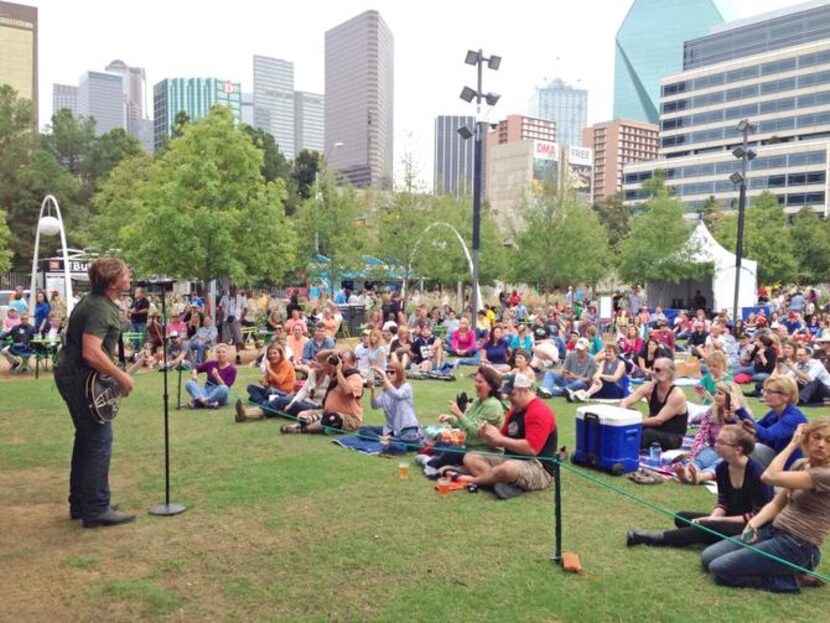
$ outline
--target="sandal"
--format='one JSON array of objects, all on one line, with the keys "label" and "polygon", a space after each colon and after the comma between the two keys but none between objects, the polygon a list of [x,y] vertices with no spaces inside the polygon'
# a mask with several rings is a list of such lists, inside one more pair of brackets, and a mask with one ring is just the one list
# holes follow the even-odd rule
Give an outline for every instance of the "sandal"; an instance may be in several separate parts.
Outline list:
[{"label": "sandal", "polygon": [[293,423],[291,424],[287,424],[283,425],[280,429],[281,433],[285,434],[298,433],[302,432],[300,424]]},{"label": "sandal", "polygon": [[629,476],[629,479],[633,481],[637,484],[648,485],[653,485],[662,484],[663,480],[659,475],[641,469]]}]

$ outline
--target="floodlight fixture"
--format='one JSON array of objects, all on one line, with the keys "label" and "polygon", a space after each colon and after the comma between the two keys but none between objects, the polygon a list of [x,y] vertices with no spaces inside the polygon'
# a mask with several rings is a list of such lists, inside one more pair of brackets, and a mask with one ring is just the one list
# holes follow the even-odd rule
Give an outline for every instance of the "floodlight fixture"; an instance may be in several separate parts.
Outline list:
[{"label": "floodlight fixture", "polygon": [[744,181],[744,177],[739,172],[735,172],[731,175],[730,175],[729,179],[732,183],[737,185]]},{"label": "floodlight fixture", "polygon": [[493,106],[497,103],[500,98],[500,95],[492,92],[488,92],[485,97],[486,102],[489,106]]},{"label": "floodlight fixture", "polygon": [[465,140],[472,139],[473,133],[466,125],[457,129],[458,134]]},{"label": "floodlight fixture", "polygon": [[743,119],[738,123],[737,128],[738,131],[743,133],[744,132],[751,130],[753,126],[752,125],[747,119]]},{"label": "floodlight fixture", "polygon": [[492,70],[498,70],[501,62],[501,57],[496,55],[492,55],[488,60],[488,67]]},{"label": "floodlight fixture", "polygon": [[737,159],[743,159],[746,154],[746,152],[742,146],[737,146],[732,152],[733,156]]},{"label": "floodlight fixture", "polygon": [[460,98],[469,103],[477,96],[477,91],[469,87],[465,86],[462,90],[461,95],[460,93]]},{"label": "floodlight fixture", "polygon": [[746,152],[746,157],[748,161],[750,161],[754,159],[757,155],[757,154],[754,150],[750,149],[749,148]]},{"label": "floodlight fixture", "polygon": [[476,65],[479,60],[479,51],[469,50],[467,51],[465,59],[465,63],[471,65]]}]

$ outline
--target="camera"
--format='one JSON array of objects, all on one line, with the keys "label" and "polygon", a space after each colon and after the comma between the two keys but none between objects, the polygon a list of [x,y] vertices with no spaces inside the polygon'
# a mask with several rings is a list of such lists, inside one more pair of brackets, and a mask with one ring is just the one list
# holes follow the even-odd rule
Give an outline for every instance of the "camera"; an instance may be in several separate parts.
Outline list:
[{"label": "camera", "polygon": [[335,355],[330,355],[327,361],[329,365],[333,365],[333,366],[337,365],[339,361],[339,357]]}]

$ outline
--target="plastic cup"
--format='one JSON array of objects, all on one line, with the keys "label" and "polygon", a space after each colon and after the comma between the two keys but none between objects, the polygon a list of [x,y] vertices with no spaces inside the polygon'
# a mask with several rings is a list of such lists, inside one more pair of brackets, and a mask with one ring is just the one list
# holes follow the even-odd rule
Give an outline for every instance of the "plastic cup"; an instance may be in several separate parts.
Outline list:
[{"label": "plastic cup", "polygon": [[402,461],[398,463],[398,468],[399,470],[398,475],[399,479],[403,479],[404,480],[409,478],[410,468],[410,463],[407,461]]},{"label": "plastic cup", "polygon": [[449,497],[449,490],[450,480],[442,478],[437,481],[437,487],[440,497]]}]

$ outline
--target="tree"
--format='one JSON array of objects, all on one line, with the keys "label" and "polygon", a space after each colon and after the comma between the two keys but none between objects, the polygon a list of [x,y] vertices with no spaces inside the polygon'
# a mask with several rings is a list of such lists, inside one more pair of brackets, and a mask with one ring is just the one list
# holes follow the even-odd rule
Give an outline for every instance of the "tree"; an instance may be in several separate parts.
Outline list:
[{"label": "tree", "polygon": [[830,281],[830,221],[823,219],[809,207],[804,206],[794,218],[791,230],[793,248],[797,269],[797,279],[803,283],[820,283]]},{"label": "tree", "polygon": [[335,185],[334,170],[327,169],[320,175],[320,193],[305,200],[299,206],[295,218],[300,239],[299,249],[301,258],[315,258],[319,255],[328,259],[328,263],[323,266],[323,272],[327,272],[330,286],[333,292],[345,271],[362,268],[362,255],[371,251],[368,229],[363,225],[366,214],[366,207],[353,188],[347,184],[339,187]]},{"label": "tree", "polygon": [[702,206],[699,213],[702,219],[709,230],[713,231],[717,228],[720,215],[720,205],[714,196],[709,196]]},{"label": "tree", "polygon": [[554,180],[549,180],[529,198],[523,209],[524,226],[516,237],[516,251],[512,257],[512,280],[517,281],[541,284],[547,294],[558,284],[587,282],[595,283],[607,274],[610,261],[607,231],[597,212],[586,207],[573,189],[557,185]]},{"label": "tree", "polygon": [[[796,278],[797,272],[796,260],[793,249],[793,240],[790,234],[786,213],[774,194],[766,191],[752,199],[750,206],[746,209],[743,242],[743,256],[758,262],[758,279],[765,283],[790,281]],[[714,233],[719,242],[729,250],[736,250],[737,230],[737,211],[721,218],[719,225]]]},{"label": "tree", "polygon": [[608,234],[608,241],[611,247],[616,247],[622,239],[626,237],[629,231],[629,224],[632,213],[632,208],[624,204],[621,192],[607,197],[594,204],[593,209],[599,217],[599,219],[604,225]]},{"label": "tree", "polygon": [[206,118],[182,128],[181,136],[172,140],[164,154],[153,161],[147,172],[147,180],[136,189],[138,199],[135,216],[130,224],[122,227],[118,242],[127,260],[141,273],[167,275],[180,278],[195,278],[205,282],[224,275],[242,285],[268,278],[272,282],[279,281],[295,263],[296,238],[290,222],[286,219],[282,203],[285,193],[283,181],[267,182],[261,176],[262,152],[255,147],[249,135],[234,125],[231,112],[225,107],[215,106]]},{"label": "tree", "polygon": [[642,207],[642,212],[632,218],[629,235],[620,243],[618,261],[620,276],[626,281],[634,283],[663,280],[677,283],[684,279],[696,278],[711,271],[713,267],[694,263],[693,257],[696,250],[687,244],[691,231],[684,219],[685,208],[682,202],[671,195],[664,182],[664,176],[659,174],[642,184],[652,197]]},{"label": "tree", "polygon": [[243,129],[251,138],[254,145],[263,152],[263,163],[261,172],[266,181],[272,182],[280,178],[288,184],[291,173],[291,166],[288,161],[280,150],[273,136],[263,130],[247,125],[242,125]]},{"label": "tree", "polygon": [[7,249],[11,233],[6,221],[6,214],[4,211],[0,211],[0,273],[8,271],[11,268],[12,252]]},{"label": "tree", "polygon": [[52,115],[51,122],[43,139],[43,145],[69,173],[73,175],[81,181],[84,173],[83,168],[84,162],[90,152],[95,139],[95,120],[87,117],[75,117],[69,109],[64,108]]},{"label": "tree", "polygon": [[123,128],[116,128],[96,138],[91,145],[83,163],[82,171],[86,194],[84,201],[91,197],[114,168],[123,160],[145,153],[141,144],[137,138],[129,134]]}]

